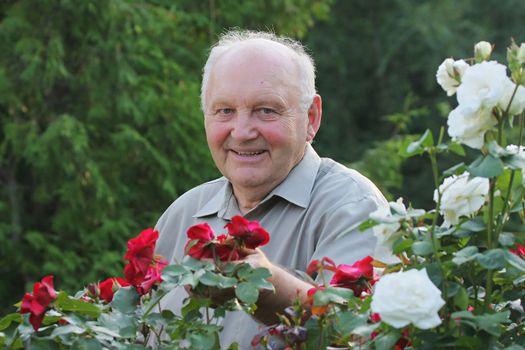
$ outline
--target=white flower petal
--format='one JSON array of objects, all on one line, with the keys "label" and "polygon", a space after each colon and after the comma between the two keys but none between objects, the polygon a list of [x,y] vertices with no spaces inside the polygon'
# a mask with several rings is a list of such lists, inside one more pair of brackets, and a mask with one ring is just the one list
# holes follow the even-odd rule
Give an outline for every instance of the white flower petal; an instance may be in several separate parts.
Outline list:
[{"label": "white flower petal", "polygon": [[372,312],[377,312],[381,317],[382,321],[396,328],[401,328],[411,323],[417,327],[423,329],[427,329],[439,325],[441,322],[437,313],[445,303],[441,296],[441,291],[431,282],[425,269],[419,270],[415,270],[388,274],[382,277],[375,285],[371,306]]}]

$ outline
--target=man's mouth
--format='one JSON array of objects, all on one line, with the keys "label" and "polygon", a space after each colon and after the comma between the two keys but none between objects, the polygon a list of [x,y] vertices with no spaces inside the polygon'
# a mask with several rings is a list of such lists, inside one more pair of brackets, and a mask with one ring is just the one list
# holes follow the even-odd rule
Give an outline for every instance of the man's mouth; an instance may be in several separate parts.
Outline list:
[{"label": "man's mouth", "polygon": [[233,151],[236,153],[241,156],[253,156],[258,155],[263,153],[265,151],[255,151],[247,152]]}]

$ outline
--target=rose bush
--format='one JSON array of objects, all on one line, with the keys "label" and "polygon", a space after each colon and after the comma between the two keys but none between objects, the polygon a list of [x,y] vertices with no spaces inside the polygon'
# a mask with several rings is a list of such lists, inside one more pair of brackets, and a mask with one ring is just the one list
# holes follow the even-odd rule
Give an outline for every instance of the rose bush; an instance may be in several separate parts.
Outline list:
[{"label": "rose bush", "polygon": [[[73,296],[54,290],[53,276],[47,276],[34,284],[33,293],[25,293],[19,308],[19,312],[10,314],[0,320],[0,345],[10,349],[30,348],[41,349],[81,348],[96,349],[142,349],[146,345],[157,348],[198,349],[219,349],[218,335],[222,327],[216,323],[227,311],[242,309],[253,313],[260,289],[273,289],[267,279],[270,275],[266,269],[254,269],[246,263],[231,262],[240,258],[244,249],[254,249],[268,242],[270,235],[256,222],[252,222],[240,217],[235,217],[231,224],[226,226],[230,234],[216,237],[208,224],[199,224],[188,229],[187,255],[183,261],[169,266],[163,258],[154,254],[159,232],[149,228],[128,241],[128,248],[124,256],[127,263],[124,268],[124,277],[111,277],[101,282],[90,284]],[[175,315],[170,311],[161,309],[160,301],[170,290],[190,285],[194,293],[188,298],[180,315]],[[232,289],[236,291],[221,305],[214,305],[215,301],[205,295],[212,289]],[[214,309],[214,314],[208,311]]]}]

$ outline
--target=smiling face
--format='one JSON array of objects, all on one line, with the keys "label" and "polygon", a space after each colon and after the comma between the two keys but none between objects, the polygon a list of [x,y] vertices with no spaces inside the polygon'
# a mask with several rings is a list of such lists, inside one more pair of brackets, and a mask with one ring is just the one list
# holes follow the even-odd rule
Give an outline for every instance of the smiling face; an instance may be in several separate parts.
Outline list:
[{"label": "smiling face", "polygon": [[206,92],[205,125],[208,144],[213,158],[220,172],[231,181],[236,196],[263,197],[284,180],[290,171],[303,157],[306,143],[312,140],[319,126],[320,118],[320,99],[318,95],[308,111],[301,109],[298,68],[290,57],[289,49],[280,44],[266,41],[254,41],[241,44],[222,55],[212,69]]}]

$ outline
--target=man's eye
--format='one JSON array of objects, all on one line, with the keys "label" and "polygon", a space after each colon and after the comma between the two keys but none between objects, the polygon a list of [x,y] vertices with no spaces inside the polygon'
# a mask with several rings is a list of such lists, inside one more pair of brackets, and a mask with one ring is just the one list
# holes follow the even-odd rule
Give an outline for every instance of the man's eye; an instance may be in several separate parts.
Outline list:
[{"label": "man's eye", "polygon": [[226,115],[233,114],[234,110],[231,108],[220,108],[222,109],[218,109],[217,112],[219,114]]},{"label": "man's eye", "polygon": [[264,107],[259,109],[262,114],[271,114],[275,113],[275,110],[274,110],[270,108],[269,108]]}]

